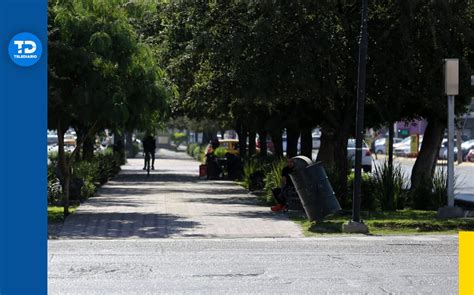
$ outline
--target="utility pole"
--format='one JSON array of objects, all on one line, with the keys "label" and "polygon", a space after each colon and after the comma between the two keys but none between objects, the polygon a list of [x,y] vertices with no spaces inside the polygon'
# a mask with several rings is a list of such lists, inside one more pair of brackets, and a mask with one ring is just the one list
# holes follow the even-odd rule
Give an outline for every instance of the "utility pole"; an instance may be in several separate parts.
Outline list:
[{"label": "utility pole", "polygon": [[368,0],[362,0],[361,19],[361,29],[359,45],[358,77],[357,92],[356,119],[356,142],[355,165],[355,173],[353,193],[353,205],[352,220],[343,225],[343,231],[353,233],[368,233],[368,227],[360,220],[360,210],[361,198],[360,194],[361,190],[362,147],[364,132],[364,107],[366,95],[366,65],[368,45],[367,23],[368,21]]}]

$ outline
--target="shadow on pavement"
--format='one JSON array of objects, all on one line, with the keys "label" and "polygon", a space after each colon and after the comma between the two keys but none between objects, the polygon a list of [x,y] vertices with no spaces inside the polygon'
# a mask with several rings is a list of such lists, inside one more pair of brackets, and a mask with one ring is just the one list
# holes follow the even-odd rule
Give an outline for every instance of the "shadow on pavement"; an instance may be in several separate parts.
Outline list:
[{"label": "shadow on pavement", "polygon": [[286,212],[272,212],[269,207],[268,209],[269,210],[264,212],[260,211],[254,211],[248,212],[250,211],[232,212],[226,212],[225,214],[221,213],[213,213],[209,215],[214,216],[218,217],[221,216],[225,217],[229,217],[233,216],[241,218],[252,218],[263,219],[284,220],[288,220],[288,213]]},{"label": "shadow on pavement", "polygon": [[259,203],[255,198],[243,197],[227,197],[225,198],[204,198],[188,199],[185,201],[190,202],[202,203],[215,204],[224,204],[228,205],[232,204],[237,205],[249,205],[254,206],[259,205]]},{"label": "shadow on pavement", "polygon": [[[100,196],[112,195],[117,196],[133,196],[135,197],[140,195],[144,195],[155,194],[159,192],[159,188],[153,187],[155,188],[145,188],[137,186],[138,187],[123,187],[105,186],[107,187],[102,187],[100,190]],[[94,200],[96,199],[92,199],[90,200]]]},{"label": "shadow on pavement", "polygon": [[153,206],[157,203],[148,203],[133,201],[124,200],[118,199],[119,200],[114,200],[103,198],[95,198],[95,199],[87,203],[88,206],[94,208],[99,208],[101,207],[108,208],[112,206],[123,207],[136,207],[134,208],[143,207],[149,205]]},{"label": "shadow on pavement", "polygon": [[72,215],[67,219],[62,231],[59,235],[59,238],[78,239],[105,239],[128,238],[166,238],[200,226],[200,223],[193,221],[189,221],[176,215],[166,214],[144,213],[95,213],[91,214],[85,213],[79,213]]},{"label": "shadow on pavement", "polygon": [[[154,182],[177,182],[184,183],[182,182],[191,183],[196,183],[200,181],[197,175],[185,174],[162,174],[156,171],[151,172],[149,176],[145,172],[141,170],[124,170],[123,172],[113,179],[112,179],[111,183],[115,182],[126,183]],[[137,171],[141,171],[138,174]]]}]

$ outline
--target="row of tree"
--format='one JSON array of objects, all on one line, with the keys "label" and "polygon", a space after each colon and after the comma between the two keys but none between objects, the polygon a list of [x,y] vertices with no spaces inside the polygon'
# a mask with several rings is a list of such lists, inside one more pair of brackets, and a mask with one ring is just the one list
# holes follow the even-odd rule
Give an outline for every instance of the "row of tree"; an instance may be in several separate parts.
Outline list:
[{"label": "row of tree", "polygon": [[[347,140],[354,132],[358,42],[360,22],[360,8],[357,1],[282,1],[195,1],[55,0],[49,0],[49,80],[48,127],[59,132],[59,162],[61,173],[67,181],[71,162],[76,158],[89,159],[92,152],[95,133],[107,128],[119,135],[126,131],[153,127],[166,117],[169,101],[174,117],[185,115],[196,122],[208,120],[218,124],[217,129],[235,129],[239,135],[242,156],[255,154],[255,137],[272,138],[277,155],[282,156],[282,131],[287,130],[287,156],[297,155],[297,140],[301,136],[301,153],[310,156],[312,148],[311,130],[318,125],[322,131],[321,144],[318,159],[339,171],[342,190],[337,192],[342,201],[346,201]],[[474,4],[470,1],[421,0],[372,1],[369,5],[369,48],[366,115],[366,127],[392,126],[395,121],[425,118],[428,124],[421,150],[412,174],[413,188],[433,174],[437,153],[446,125],[446,99],[443,95],[442,58],[460,58],[460,94],[455,101],[457,114],[463,113],[471,94],[469,77],[474,60]],[[72,157],[66,157],[64,151],[64,134],[70,126],[77,130],[79,144]],[[266,140],[261,140],[262,153],[266,152]],[[66,180],[64,186],[67,195],[68,184]]]},{"label": "row of tree", "polygon": [[[318,159],[340,171],[341,183],[346,184],[347,158],[347,141],[354,133],[358,43],[360,23],[360,7],[358,1],[192,1],[160,1],[156,14],[142,22],[142,31],[148,43],[157,48],[159,61],[180,93],[172,102],[173,115],[184,115],[197,120],[205,118],[218,122],[220,126],[235,129],[239,135],[241,152],[244,156],[255,152],[255,135],[264,138],[270,135],[278,155],[282,155],[282,131],[287,130],[287,156],[296,156],[298,139],[301,135],[301,153],[310,156],[312,148],[311,131],[316,125],[322,128],[321,144]],[[425,118],[428,124],[420,153],[412,173],[412,188],[433,175],[437,154],[446,126],[446,99],[443,93],[443,58],[460,58],[460,94],[456,99],[456,113],[461,114],[471,96],[470,81],[471,67],[474,63],[474,3],[470,1],[431,1],[390,0],[386,1],[369,1],[369,44],[366,119],[366,127],[392,126],[395,121]],[[347,200],[347,185],[341,185],[344,189],[338,192],[343,202]],[[266,153],[265,140],[262,140],[262,152]]]},{"label": "row of tree", "polygon": [[[48,21],[48,72],[49,76],[48,97],[48,129],[57,130],[59,144],[58,155],[58,163],[64,195],[65,216],[69,202],[69,187],[72,162],[76,160],[90,160],[93,154],[96,134],[105,129],[112,130],[118,139],[125,131],[132,131],[137,128],[143,129],[152,128],[165,117],[168,111],[168,102],[174,91],[170,83],[166,80],[164,71],[159,67],[155,49],[147,44],[139,33],[140,23],[145,15],[156,12],[156,7],[147,2],[108,1],[90,0],[79,1],[69,0],[49,0]],[[78,136],[77,147],[69,157],[64,150],[64,134],[71,127],[75,129]]]}]

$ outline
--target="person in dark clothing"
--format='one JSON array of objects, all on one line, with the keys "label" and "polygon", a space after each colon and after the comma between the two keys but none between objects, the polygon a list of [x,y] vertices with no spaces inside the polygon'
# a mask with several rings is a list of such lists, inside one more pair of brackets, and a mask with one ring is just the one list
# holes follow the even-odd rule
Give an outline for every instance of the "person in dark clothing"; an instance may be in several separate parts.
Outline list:
[{"label": "person in dark clothing", "polygon": [[143,139],[143,148],[145,156],[145,159],[143,171],[147,169],[147,165],[150,165],[149,161],[148,164],[147,161],[148,159],[148,162],[151,157],[151,169],[154,170],[155,155],[156,145],[156,140],[153,135],[149,134]]},{"label": "person in dark clothing", "polygon": [[288,194],[294,191],[294,185],[291,179],[290,175],[294,170],[294,164],[292,159],[288,159],[287,164],[283,169],[281,175],[281,187],[272,190],[272,192],[277,203],[277,204],[271,207],[271,210],[275,212],[286,211],[288,210],[287,203]]}]

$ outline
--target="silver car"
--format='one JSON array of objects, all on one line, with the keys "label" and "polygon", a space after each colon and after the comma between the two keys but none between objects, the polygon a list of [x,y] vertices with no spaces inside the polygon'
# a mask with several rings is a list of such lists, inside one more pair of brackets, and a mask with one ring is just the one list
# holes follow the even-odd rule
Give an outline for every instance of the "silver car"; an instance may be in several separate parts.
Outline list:
[{"label": "silver car", "polygon": [[[372,171],[372,155],[369,148],[364,141],[362,149],[362,165],[363,171],[368,173]],[[348,140],[347,153],[347,157],[351,162],[352,169],[354,167],[355,163],[355,154],[356,150],[355,143],[355,139],[350,139]]]},{"label": "silver car", "polygon": [[[387,150],[388,138],[387,138],[383,137],[385,138],[380,138],[376,140],[374,144],[375,152],[377,154],[385,154]],[[402,142],[403,139],[401,138],[393,138],[393,143],[396,144]]]}]

